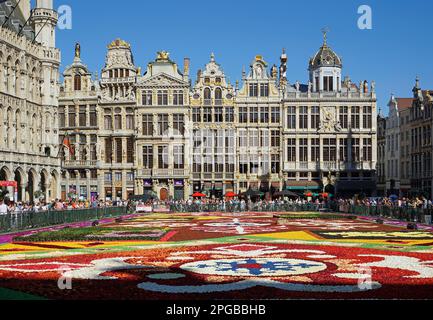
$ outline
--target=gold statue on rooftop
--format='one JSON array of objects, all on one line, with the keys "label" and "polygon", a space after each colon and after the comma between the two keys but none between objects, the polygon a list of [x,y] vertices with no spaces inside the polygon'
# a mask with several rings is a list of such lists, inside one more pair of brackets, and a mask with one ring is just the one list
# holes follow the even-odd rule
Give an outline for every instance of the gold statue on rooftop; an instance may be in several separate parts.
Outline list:
[{"label": "gold statue on rooftop", "polygon": [[161,51],[157,52],[157,61],[169,61],[169,52],[165,51]]}]

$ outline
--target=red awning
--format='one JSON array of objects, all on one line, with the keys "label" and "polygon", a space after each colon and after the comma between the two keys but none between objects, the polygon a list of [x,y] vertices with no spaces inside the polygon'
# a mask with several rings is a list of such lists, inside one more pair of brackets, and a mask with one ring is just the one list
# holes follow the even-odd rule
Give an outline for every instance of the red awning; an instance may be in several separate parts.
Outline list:
[{"label": "red awning", "polygon": [[228,192],[226,195],[226,197],[231,198],[239,196],[233,192]]},{"label": "red awning", "polygon": [[205,198],[206,196],[206,195],[199,192],[197,192],[193,194],[192,197],[197,198]]}]

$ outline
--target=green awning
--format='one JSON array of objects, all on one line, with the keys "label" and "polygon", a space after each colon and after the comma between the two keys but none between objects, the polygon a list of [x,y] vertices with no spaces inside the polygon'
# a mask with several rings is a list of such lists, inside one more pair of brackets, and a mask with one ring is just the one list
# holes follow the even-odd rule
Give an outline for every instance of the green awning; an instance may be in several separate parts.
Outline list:
[{"label": "green awning", "polygon": [[319,186],[311,186],[307,187],[295,186],[289,187],[291,186],[287,187],[286,186],[286,190],[292,191],[290,190],[301,191],[308,191],[317,190],[321,190],[323,189]]}]

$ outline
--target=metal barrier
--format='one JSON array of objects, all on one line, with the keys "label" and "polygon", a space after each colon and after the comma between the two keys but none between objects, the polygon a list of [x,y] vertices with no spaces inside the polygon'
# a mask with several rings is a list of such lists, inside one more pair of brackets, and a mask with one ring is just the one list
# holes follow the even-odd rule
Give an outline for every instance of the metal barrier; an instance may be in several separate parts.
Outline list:
[{"label": "metal barrier", "polygon": [[102,208],[81,209],[57,211],[53,210],[36,212],[32,211],[12,213],[0,216],[0,233],[12,232],[37,228],[82,222],[98,220],[122,216],[127,214],[127,207],[106,207]]},{"label": "metal barrier", "polygon": [[249,207],[247,204],[235,203],[226,203],[222,204],[193,204],[189,205],[183,204],[170,204],[170,210],[172,213],[177,212],[183,213],[200,212],[225,212],[229,213],[238,212],[295,212],[314,211],[318,211],[325,208],[325,207],[321,205],[311,204],[305,204],[301,205],[297,204],[251,204]]},{"label": "metal barrier", "polygon": [[426,216],[432,216],[433,210],[430,208],[427,209],[421,208],[397,207],[381,206],[341,206],[338,212],[353,214],[361,216],[370,216],[388,218],[395,219],[403,221],[412,222],[426,222]]}]

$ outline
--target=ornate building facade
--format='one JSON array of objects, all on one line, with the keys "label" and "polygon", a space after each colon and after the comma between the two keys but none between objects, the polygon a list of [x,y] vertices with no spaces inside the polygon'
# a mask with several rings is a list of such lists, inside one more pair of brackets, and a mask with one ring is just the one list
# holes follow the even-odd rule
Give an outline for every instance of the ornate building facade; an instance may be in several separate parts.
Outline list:
[{"label": "ornate building facade", "polygon": [[[31,16],[30,0],[22,0],[14,11],[11,6],[17,6],[17,0],[1,2],[0,31],[0,181],[16,181],[18,186],[15,195],[12,189],[8,189],[10,198],[20,201],[33,201],[37,199],[45,199],[50,200],[60,197],[60,162],[57,156],[59,151],[58,134],[58,90],[60,55],[60,51],[55,48],[55,28],[57,21],[57,14],[53,9],[52,0],[37,0]],[[6,16],[10,16],[9,21],[4,21]]]},{"label": "ornate building facade", "polygon": [[171,198],[178,200],[188,198],[191,194],[191,182],[190,178],[191,168],[191,148],[190,139],[192,132],[190,114],[189,93],[190,89],[189,74],[189,59],[185,58],[183,74],[179,69],[178,65],[169,58],[169,52],[158,52],[156,60],[148,64],[147,70],[143,76],[139,76],[136,84],[137,100],[136,116],[138,132],[136,134],[136,142],[137,158],[135,163],[137,172],[136,186],[138,194],[143,194],[144,191],[152,191],[158,195],[160,199],[165,200]]},{"label": "ornate building facade", "polygon": [[236,180],[236,192],[242,192],[250,189],[268,192],[273,188],[280,191],[283,185],[282,166],[282,138],[281,97],[277,82],[278,73],[274,65],[270,73],[267,65],[262,56],[257,55],[251,64],[249,73],[242,72],[243,87],[237,93],[235,98],[236,110],[237,143],[236,158],[237,170],[235,174]]},{"label": "ornate building facade", "polygon": [[235,123],[235,106],[234,102],[235,90],[228,81],[220,65],[216,63],[213,53],[210,60],[203,71],[199,70],[196,83],[193,89],[191,100],[191,110],[193,127],[192,166],[192,175],[194,191],[204,191],[215,196],[219,197],[227,193],[235,191],[236,130]]},{"label": "ornate building facade", "polygon": [[[347,195],[360,194],[373,195],[376,191],[377,137],[377,112],[375,86],[373,81],[370,89],[367,81],[363,81],[357,86],[347,77],[342,81],[342,59],[327,45],[326,38],[322,46],[309,63],[309,83],[303,85],[297,82],[293,85],[286,85],[286,78],[282,76],[284,137],[283,138],[284,178],[289,189],[299,191],[325,192],[332,194]],[[282,70],[284,70],[287,59],[284,53],[282,60]]]},{"label": "ornate building facade", "polygon": [[356,86],[349,78],[342,80],[342,60],[325,42],[309,64],[309,83],[304,85],[298,82],[290,84],[287,77],[287,54],[283,51],[280,69],[275,64],[271,68],[259,54],[253,59],[248,71],[242,71],[242,85],[230,83],[213,54],[203,70],[199,70],[195,84],[190,83],[190,60],[185,58],[182,72],[166,51],[158,52],[155,60],[149,63],[144,74],[135,66],[130,45],[119,38],[109,45],[104,69],[100,80],[94,78],[81,61],[79,45],[73,64],[65,70],[60,102],[61,144],[66,140],[73,144],[74,148],[63,146],[61,155],[64,165],[62,188],[63,197],[73,192],[85,198],[97,197],[121,200],[133,194],[139,195],[151,191],[163,199],[186,199],[196,190],[215,197],[222,197],[228,192],[240,193],[252,189],[267,194],[286,188],[301,193],[305,191],[326,192],[334,194],[357,193],[374,194],[376,178],[377,140],[376,96],[374,82],[370,88],[365,80]]}]

